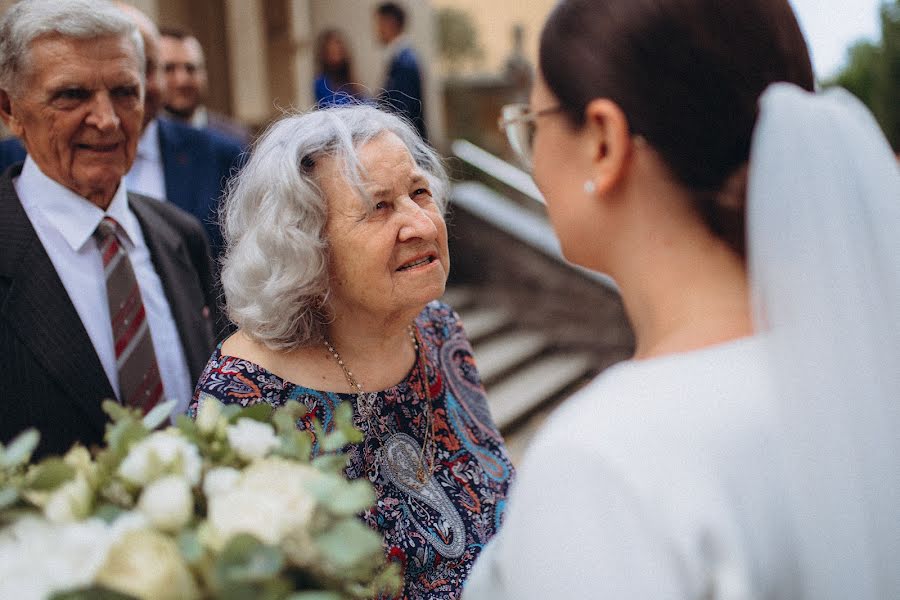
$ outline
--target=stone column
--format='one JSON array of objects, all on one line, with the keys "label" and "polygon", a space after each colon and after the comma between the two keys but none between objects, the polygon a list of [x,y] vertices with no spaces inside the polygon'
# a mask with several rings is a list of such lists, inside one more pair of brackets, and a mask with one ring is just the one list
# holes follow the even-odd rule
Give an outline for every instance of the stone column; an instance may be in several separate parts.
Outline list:
[{"label": "stone column", "polygon": [[231,103],[233,115],[245,123],[261,123],[267,121],[272,112],[269,94],[268,78],[265,15],[262,0],[225,0],[226,31],[227,35],[230,79],[232,83],[231,90]]}]

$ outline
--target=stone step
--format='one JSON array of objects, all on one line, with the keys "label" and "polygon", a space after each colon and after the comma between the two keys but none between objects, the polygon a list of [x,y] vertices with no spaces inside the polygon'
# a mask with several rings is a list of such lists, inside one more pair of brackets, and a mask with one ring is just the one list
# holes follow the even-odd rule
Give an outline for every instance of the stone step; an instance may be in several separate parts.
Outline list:
[{"label": "stone step", "polygon": [[510,326],[513,321],[513,314],[506,308],[493,306],[495,307],[476,307],[459,311],[462,323],[469,341],[474,345],[478,342]]},{"label": "stone step", "polygon": [[594,366],[594,359],[589,353],[561,353],[547,356],[539,359],[487,389],[487,395],[492,415],[496,424],[502,433],[506,433],[513,424],[539,407],[589,372]]},{"label": "stone step", "polygon": [[471,307],[476,301],[478,297],[478,293],[476,289],[468,286],[453,286],[447,288],[440,300],[458,312],[459,312]]},{"label": "stone step", "polygon": [[514,368],[535,357],[548,345],[548,339],[543,334],[533,331],[511,331],[493,337],[478,344],[474,349],[474,355],[480,376],[484,385],[489,385]]}]

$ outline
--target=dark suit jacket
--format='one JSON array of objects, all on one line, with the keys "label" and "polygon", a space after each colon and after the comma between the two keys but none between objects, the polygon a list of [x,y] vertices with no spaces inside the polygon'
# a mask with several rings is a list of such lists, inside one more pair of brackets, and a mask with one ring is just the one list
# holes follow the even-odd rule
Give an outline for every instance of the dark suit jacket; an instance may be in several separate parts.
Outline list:
[{"label": "dark suit jacket", "polygon": [[166,194],[169,201],[198,218],[204,225],[213,250],[213,256],[218,256],[222,250],[223,242],[217,219],[219,203],[227,180],[240,167],[244,148],[233,140],[210,131],[200,130],[162,118],[158,118],[158,132],[164,173]]},{"label": "dark suit jacket", "polygon": [[13,164],[24,160],[26,156],[26,150],[18,138],[13,137],[0,140],[0,174],[2,174],[7,168]]},{"label": "dark suit jacket", "polygon": [[379,98],[387,108],[407,118],[416,128],[423,139],[427,140],[423,103],[423,88],[421,72],[415,52],[411,48],[407,47],[400,50],[390,62],[382,92]]},{"label": "dark suit jacket", "polygon": [[[100,408],[102,399],[114,397],[113,391],[89,337],[52,263],[24,210],[12,184],[12,179],[22,171],[18,163],[0,177],[0,378],[0,441],[5,443],[24,429],[35,426],[41,433],[41,442],[36,455],[63,453],[76,441],[88,445],[101,443],[107,418]],[[196,220],[172,205],[129,193],[129,203],[141,226],[155,269],[161,280],[180,335],[190,375],[195,381],[202,371],[214,346],[213,325],[216,314],[209,249],[202,228]]]}]

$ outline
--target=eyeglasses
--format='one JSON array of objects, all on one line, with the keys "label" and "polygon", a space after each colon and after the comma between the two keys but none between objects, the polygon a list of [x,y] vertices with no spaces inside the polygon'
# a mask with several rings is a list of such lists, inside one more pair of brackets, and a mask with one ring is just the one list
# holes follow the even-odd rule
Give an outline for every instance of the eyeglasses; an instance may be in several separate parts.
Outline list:
[{"label": "eyeglasses", "polygon": [[532,162],[533,142],[536,130],[536,118],[546,115],[561,112],[562,106],[549,107],[538,111],[533,111],[529,105],[519,103],[504,106],[501,110],[501,115],[498,121],[499,128],[506,136],[510,145],[518,159],[527,170],[531,172]]}]

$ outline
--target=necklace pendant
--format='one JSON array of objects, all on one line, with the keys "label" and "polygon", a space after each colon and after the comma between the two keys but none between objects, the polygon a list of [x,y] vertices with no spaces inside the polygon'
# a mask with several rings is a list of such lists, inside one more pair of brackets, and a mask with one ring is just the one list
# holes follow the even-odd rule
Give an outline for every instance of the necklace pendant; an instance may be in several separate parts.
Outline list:
[{"label": "necklace pendant", "polygon": [[420,466],[417,470],[417,478],[420,483],[424,485],[425,484],[427,480],[427,476],[424,467]]}]

